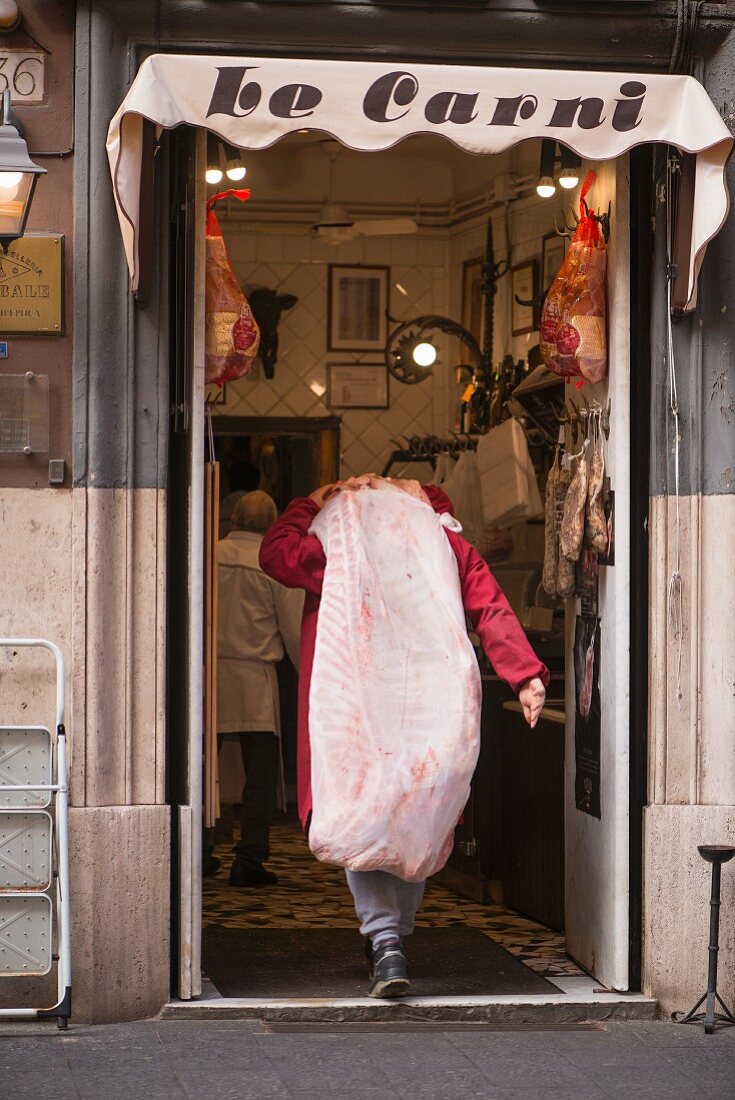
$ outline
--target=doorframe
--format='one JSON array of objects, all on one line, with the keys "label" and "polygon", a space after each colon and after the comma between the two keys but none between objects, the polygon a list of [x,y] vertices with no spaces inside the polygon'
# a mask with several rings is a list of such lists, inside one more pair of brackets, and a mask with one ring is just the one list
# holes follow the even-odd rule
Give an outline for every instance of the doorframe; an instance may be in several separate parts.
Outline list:
[{"label": "doorframe", "polygon": [[[190,408],[192,440],[191,445],[189,510],[188,673],[189,720],[187,774],[188,804],[179,806],[178,882],[178,996],[185,1001],[201,995],[202,889],[202,784],[201,751],[203,731],[202,697],[203,687],[202,661],[204,601],[203,578],[203,492],[205,424],[204,338],[205,210],[206,191],[203,169],[206,159],[206,130],[196,130],[193,303]],[[645,793],[645,758],[647,739],[647,640],[632,612],[634,598],[644,594],[648,604],[647,551],[647,531],[631,524],[631,589],[627,610],[631,647],[630,675],[632,684],[645,664],[646,678],[641,690],[630,695],[630,729],[645,729],[642,748],[636,737],[636,754],[631,753],[629,819],[629,953],[631,989],[640,985],[642,880],[641,829],[633,825],[641,819],[641,752],[644,760],[642,784]],[[631,344],[639,353],[647,344],[646,309],[642,307],[630,313]],[[261,425],[270,418],[222,417],[216,418],[225,430],[257,421]],[[635,262],[630,263],[630,290],[641,286],[646,277]],[[642,456],[648,432],[643,435],[644,444],[634,449],[632,422],[629,441],[631,461]],[[631,493],[631,521],[640,514],[639,493]],[[631,238],[631,262],[641,243],[633,238],[634,218],[629,219]],[[272,418],[273,424],[293,426],[298,418]],[[637,216],[645,220],[643,200],[636,206]],[[645,419],[642,414],[635,420],[637,429]],[[637,571],[633,577],[633,541]],[[646,370],[637,372],[637,381],[641,382]],[[647,501],[647,465],[644,492]],[[640,306],[641,294],[632,297]],[[648,349],[646,363],[651,362]]]},{"label": "doorframe", "polygon": [[[167,723],[169,729],[167,752],[180,754],[178,760],[167,760],[172,808],[172,984],[175,995],[186,1001],[201,995],[202,851],[203,651],[204,639],[204,453],[205,387],[204,383],[205,205],[206,134],[196,129],[193,140],[194,153],[188,175],[192,188],[185,200],[186,238],[179,246],[186,249],[182,277],[177,271],[173,277],[184,279],[181,326],[173,315],[171,321],[181,346],[177,347],[176,386],[172,393],[172,437],[179,438],[177,473],[180,484],[173,504],[171,479],[167,488],[167,507],[186,509],[186,522],[178,532],[180,545],[167,547],[168,562],[176,552],[185,559],[178,593],[183,639],[175,654],[181,666],[172,677],[172,646],[167,646],[168,680]],[[185,694],[186,702],[175,715],[171,702],[171,691]],[[179,729],[170,728],[178,717]]]},{"label": "doorframe", "polygon": [[[632,615],[633,607],[650,607],[648,511],[649,507],[649,476],[651,445],[651,343],[652,269],[650,264],[631,262],[630,283],[631,362],[630,457],[631,476],[630,557],[630,699],[629,930],[629,981],[631,989],[641,989],[642,982],[643,926],[643,814],[647,804],[649,719],[649,614]],[[635,148],[629,153],[631,261],[637,255],[653,255],[653,222],[655,145],[647,144]]]}]

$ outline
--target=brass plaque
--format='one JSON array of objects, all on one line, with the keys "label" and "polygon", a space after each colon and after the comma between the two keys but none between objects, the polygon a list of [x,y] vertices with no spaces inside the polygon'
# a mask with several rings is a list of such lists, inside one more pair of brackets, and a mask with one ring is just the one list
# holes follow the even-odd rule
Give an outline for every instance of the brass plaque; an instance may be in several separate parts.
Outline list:
[{"label": "brass plaque", "polygon": [[63,235],[45,236],[28,235],[18,239],[10,245],[5,255],[0,248],[0,336],[18,334],[47,334],[60,335],[63,331]]}]

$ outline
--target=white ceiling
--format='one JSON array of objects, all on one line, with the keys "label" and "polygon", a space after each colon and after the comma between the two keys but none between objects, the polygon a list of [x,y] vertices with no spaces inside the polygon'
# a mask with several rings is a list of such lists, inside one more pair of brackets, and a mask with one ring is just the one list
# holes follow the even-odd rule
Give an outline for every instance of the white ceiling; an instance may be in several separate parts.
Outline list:
[{"label": "white ceiling", "polygon": [[[468,153],[441,137],[428,134],[412,136],[391,149],[377,152],[360,152],[338,146],[334,172],[333,200],[343,204],[354,214],[374,211],[375,206],[402,207],[409,204],[441,207],[488,190],[497,175],[510,173],[524,178],[538,171],[538,142],[528,141],[505,153],[493,156],[480,156]],[[320,205],[329,195],[330,159],[322,147],[327,139],[334,149],[334,142],[325,135],[311,132],[289,136],[267,150],[242,152],[248,171],[246,182],[252,196],[248,208],[252,215],[271,209]]]}]

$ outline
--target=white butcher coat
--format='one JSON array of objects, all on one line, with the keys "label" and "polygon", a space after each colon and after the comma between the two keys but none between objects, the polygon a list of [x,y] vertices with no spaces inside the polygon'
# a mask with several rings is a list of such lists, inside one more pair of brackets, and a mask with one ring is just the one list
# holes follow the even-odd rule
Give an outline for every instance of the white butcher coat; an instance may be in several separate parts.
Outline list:
[{"label": "white butcher coat", "polygon": [[276,663],[284,657],[284,648],[298,670],[299,642],[304,593],[297,589],[288,589],[264,574],[259,565],[258,558],[262,535],[242,531],[233,531],[219,542],[218,591],[217,733],[234,733],[257,730],[272,731],[280,737],[280,720]]}]

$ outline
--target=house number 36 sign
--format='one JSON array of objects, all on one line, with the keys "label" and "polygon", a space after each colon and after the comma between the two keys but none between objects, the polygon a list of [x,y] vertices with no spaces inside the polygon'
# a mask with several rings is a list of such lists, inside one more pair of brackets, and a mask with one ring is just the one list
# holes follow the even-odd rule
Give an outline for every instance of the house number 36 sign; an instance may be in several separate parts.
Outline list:
[{"label": "house number 36 sign", "polygon": [[0,93],[9,88],[13,102],[25,104],[42,103],[44,96],[44,55],[40,52],[24,50],[6,50],[0,50]]}]

